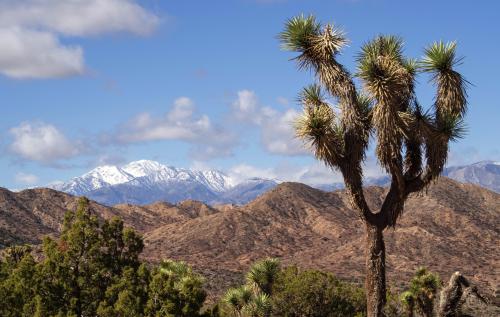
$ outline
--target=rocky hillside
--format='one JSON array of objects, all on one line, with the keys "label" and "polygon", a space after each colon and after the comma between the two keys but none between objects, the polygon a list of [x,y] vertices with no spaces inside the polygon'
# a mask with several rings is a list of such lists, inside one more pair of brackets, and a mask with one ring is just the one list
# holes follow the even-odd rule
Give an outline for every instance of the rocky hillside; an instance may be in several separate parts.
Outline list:
[{"label": "rocky hillside", "polygon": [[[280,257],[285,263],[328,270],[346,279],[361,281],[363,277],[364,261],[363,255],[364,245],[363,226],[349,206],[345,191],[326,192],[298,183],[283,183],[244,206],[225,205],[217,209],[195,201],[186,201],[178,204],[158,203],[142,206],[126,204],[108,207],[93,203],[92,207],[103,219],[116,215],[123,217],[124,221],[144,234],[146,246],[144,257],[152,262],[164,258],[183,259],[207,275],[217,291],[227,285],[255,260],[267,256]],[[500,235],[500,195],[477,186],[458,183],[443,177],[425,193],[411,197],[407,203],[405,211],[396,230],[386,230],[388,281],[397,287],[411,276],[417,267],[425,265],[445,278],[458,269],[490,293],[498,291],[500,280],[497,273],[500,266],[498,243]],[[0,245],[24,242],[37,243],[44,234],[57,234],[64,210],[75,208],[76,197],[49,189],[34,189],[16,193],[0,190]],[[374,209],[381,204],[386,189],[379,187],[370,187],[365,190],[369,203]]]},{"label": "rocky hillside", "polygon": [[[12,192],[0,187],[0,248],[13,244],[24,243],[40,243],[44,235],[57,235],[61,227],[66,210],[76,210],[78,197],[51,189],[30,189],[19,192]],[[90,208],[101,219],[108,219],[115,216],[121,217],[127,225],[134,228],[143,234],[165,224],[180,222],[217,211],[216,210],[198,201],[185,201],[175,205],[165,202],[158,202],[148,205],[141,206],[128,204],[122,204],[110,207],[91,201]]]}]

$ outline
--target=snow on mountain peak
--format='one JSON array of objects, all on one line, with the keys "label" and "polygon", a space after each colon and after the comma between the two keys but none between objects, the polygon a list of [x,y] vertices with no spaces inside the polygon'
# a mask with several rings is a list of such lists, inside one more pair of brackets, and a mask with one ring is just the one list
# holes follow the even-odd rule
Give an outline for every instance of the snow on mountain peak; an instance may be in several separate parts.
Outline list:
[{"label": "snow on mountain peak", "polygon": [[53,185],[53,188],[76,195],[91,195],[96,191],[110,187],[119,188],[118,191],[122,188],[133,188],[134,191],[143,191],[147,192],[149,190],[167,193],[178,189],[182,192],[182,188],[205,188],[207,195],[221,195],[225,192],[236,187],[240,182],[235,178],[231,177],[220,171],[216,170],[200,170],[170,167],[155,161],[147,160],[137,160],[129,163],[121,167],[111,165],[99,166],[79,177],[75,177],[68,182],[61,184]]},{"label": "snow on mountain peak", "polygon": [[99,166],[87,173],[82,176],[83,179],[95,178],[110,185],[113,185],[123,183],[129,181],[135,177],[117,166],[107,165],[104,166]]},{"label": "snow on mountain peak", "polygon": [[168,169],[168,167],[159,163],[159,162],[148,160],[137,160],[139,161],[134,161],[122,167],[122,169],[131,175],[135,177],[141,177],[150,175],[159,171],[163,169]]},{"label": "snow on mountain peak", "polygon": [[76,177],[63,184],[55,184],[49,187],[76,195],[81,195],[90,191],[104,187],[124,183],[134,179],[134,177],[118,167],[110,165],[106,165],[102,166],[99,166],[79,177]]},{"label": "snow on mountain peak", "polygon": [[154,161],[146,160],[138,160],[130,163],[122,167],[123,170],[135,177],[148,177],[157,182],[184,181],[200,183],[212,190],[218,192],[226,190],[234,185],[234,181],[222,172],[215,170],[207,170],[203,171],[180,168],[170,167]]}]

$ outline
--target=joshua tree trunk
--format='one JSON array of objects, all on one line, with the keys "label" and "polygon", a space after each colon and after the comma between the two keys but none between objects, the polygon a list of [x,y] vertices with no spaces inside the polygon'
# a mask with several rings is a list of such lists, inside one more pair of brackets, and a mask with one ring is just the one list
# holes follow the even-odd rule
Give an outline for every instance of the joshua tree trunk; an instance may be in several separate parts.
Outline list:
[{"label": "joshua tree trunk", "polygon": [[366,246],[366,279],[365,283],[367,300],[367,317],[376,317],[383,316],[382,311],[386,301],[385,259],[385,247],[383,237],[383,230],[374,225],[366,224]]}]

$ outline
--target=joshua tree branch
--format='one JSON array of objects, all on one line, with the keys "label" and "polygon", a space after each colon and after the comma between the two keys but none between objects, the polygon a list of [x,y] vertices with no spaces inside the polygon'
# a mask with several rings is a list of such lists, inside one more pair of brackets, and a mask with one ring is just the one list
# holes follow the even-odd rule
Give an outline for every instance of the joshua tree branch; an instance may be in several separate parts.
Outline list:
[{"label": "joshua tree branch", "polygon": [[378,220],[377,215],[372,212],[369,207],[366,201],[363,190],[362,175],[360,171],[361,169],[360,163],[350,162],[345,160],[340,167],[346,186],[346,188],[350,196],[351,204],[358,212],[359,217],[363,220],[371,224],[375,224]]},{"label": "joshua tree branch", "polygon": [[439,317],[453,317],[458,316],[458,311],[460,307],[468,296],[472,294],[476,295],[479,299],[485,303],[487,302],[485,298],[480,294],[478,292],[476,287],[471,285],[471,284],[461,273],[457,271],[451,277],[449,281],[447,286],[442,289],[441,293],[441,297],[439,305]]}]

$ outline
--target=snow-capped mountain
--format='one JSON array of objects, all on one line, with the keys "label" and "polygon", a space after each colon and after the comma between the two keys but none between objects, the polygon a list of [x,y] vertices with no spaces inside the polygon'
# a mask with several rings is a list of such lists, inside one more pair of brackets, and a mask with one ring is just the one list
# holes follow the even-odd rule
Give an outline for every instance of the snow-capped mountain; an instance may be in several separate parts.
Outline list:
[{"label": "snow-capped mountain", "polygon": [[100,166],[81,176],[73,179],[66,183],[55,184],[51,186],[52,188],[75,195],[80,195],[100,188],[128,182],[135,178],[135,177],[119,167],[107,165],[105,166]]},{"label": "snow-capped mountain", "polygon": [[75,195],[88,197],[104,204],[111,205],[122,203],[147,204],[156,201],[178,202],[187,199],[194,199],[209,203],[245,203],[253,199],[265,191],[277,185],[277,181],[265,179],[253,179],[249,181],[238,182],[222,172],[215,170],[209,170],[201,171],[167,166],[154,161],[139,160],[120,167],[107,165],[98,167],[83,175],[72,179],[68,182],[60,184],[55,184],[49,187]]},{"label": "snow-capped mountain", "polygon": [[199,183],[216,192],[223,192],[231,187],[232,181],[229,177],[220,171],[212,170],[200,171],[166,166],[154,161],[144,160],[135,161],[123,166],[123,170],[136,178],[142,178],[150,183],[165,183],[178,181],[193,182]]}]

